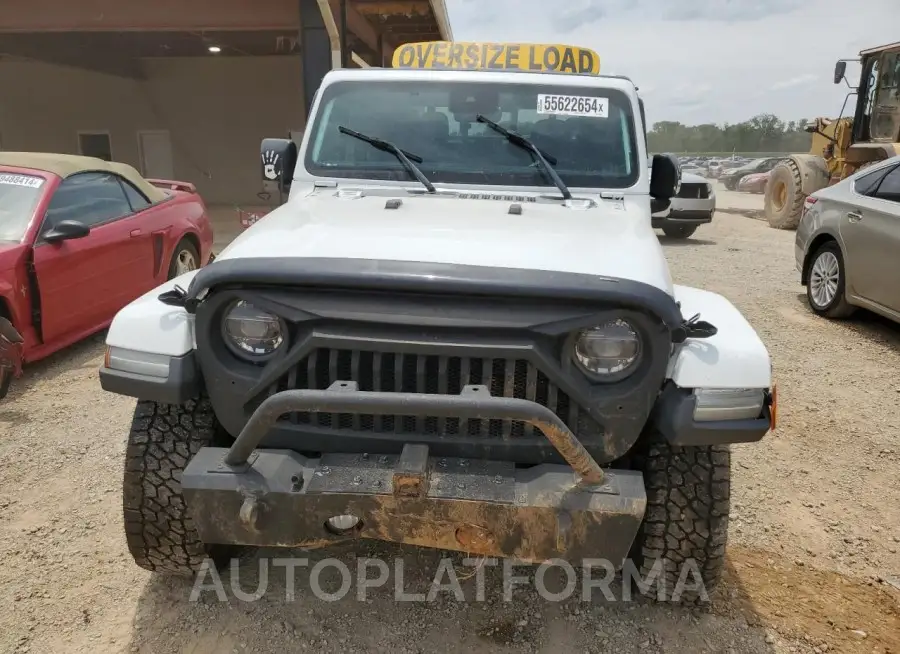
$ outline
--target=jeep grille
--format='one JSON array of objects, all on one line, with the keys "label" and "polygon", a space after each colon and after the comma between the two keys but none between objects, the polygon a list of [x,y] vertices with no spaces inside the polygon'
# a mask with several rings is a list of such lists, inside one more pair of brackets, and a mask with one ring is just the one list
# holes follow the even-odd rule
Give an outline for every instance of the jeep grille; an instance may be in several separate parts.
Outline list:
[{"label": "jeep grille", "polygon": [[[482,385],[490,389],[491,395],[531,400],[549,408],[581,437],[599,436],[603,431],[601,426],[574,402],[529,361],[521,359],[480,358],[394,353],[322,348],[313,351],[289,371],[270,392],[290,389],[326,389],[336,381],[354,381],[364,391],[459,394],[465,384]],[[414,433],[436,436],[466,435],[493,438],[512,438],[526,436],[541,436],[540,432],[522,422],[498,420],[462,420],[453,418],[421,417],[392,415],[381,416],[316,413],[293,413],[286,418],[291,422],[324,428],[374,432]]]}]

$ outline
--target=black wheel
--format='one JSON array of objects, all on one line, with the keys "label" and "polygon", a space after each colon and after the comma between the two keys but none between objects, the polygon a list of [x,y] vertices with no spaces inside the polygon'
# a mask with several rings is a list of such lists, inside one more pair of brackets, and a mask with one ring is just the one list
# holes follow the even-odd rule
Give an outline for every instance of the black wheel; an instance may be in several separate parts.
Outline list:
[{"label": "black wheel", "polygon": [[[700,447],[679,447],[670,445],[661,434],[652,432],[640,446],[632,466],[643,473],[647,496],[646,514],[633,547],[631,557],[641,577],[649,586],[640,590],[653,598],[690,604],[699,603],[709,596],[720,581],[725,561],[730,505],[730,451],[727,445]],[[702,579],[702,589],[697,587]]]},{"label": "black wheel", "polygon": [[189,240],[183,239],[176,247],[171,260],[168,273],[168,279],[170,280],[187,272],[200,268],[200,256],[195,247]]},{"label": "black wheel", "polygon": [[6,398],[13,376],[13,371],[8,368],[0,367],[0,399]]},{"label": "black wheel", "polygon": [[845,284],[845,268],[842,253],[836,241],[828,241],[821,246],[809,260],[806,289],[808,302],[812,310],[818,315],[832,319],[847,318],[854,312],[855,308],[846,301]]},{"label": "black wheel", "polygon": [[661,227],[665,235],[671,238],[680,239],[684,239],[688,238],[694,234],[697,228],[697,225],[668,225]]},{"label": "black wheel", "polygon": [[189,516],[181,490],[180,479],[185,466],[201,447],[218,444],[218,427],[210,401],[206,398],[180,405],[169,405],[148,401],[139,401],[136,406],[127,444],[123,486],[123,509],[127,546],[137,565],[151,571],[173,575],[190,576],[199,570],[205,558],[209,557],[217,567],[221,566],[234,551],[230,548],[209,546],[201,542]]},{"label": "black wheel", "polygon": [[736,190],[736,187],[737,183],[733,178],[729,178],[723,181],[723,183],[727,190],[732,191]]}]

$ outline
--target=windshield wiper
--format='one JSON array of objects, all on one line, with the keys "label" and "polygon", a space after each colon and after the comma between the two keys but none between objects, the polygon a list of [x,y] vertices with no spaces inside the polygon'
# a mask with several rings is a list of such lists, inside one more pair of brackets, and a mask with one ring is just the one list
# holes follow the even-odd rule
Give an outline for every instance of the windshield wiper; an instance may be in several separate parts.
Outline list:
[{"label": "windshield wiper", "polygon": [[416,165],[414,162],[422,163],[423,159],[417,155],[404,151],[394,144],[387,141],[360,133],[340,125],[338,128],[340,132],[368,143],[379,150],[393,154],[401,163],[407,171],[411,174],[427,189],[428,193],[437,193],[434,186]]},{"label": "windshield wiper", "polygon": [[556,158],[543,152],[531,141],[517,132],[508,129],[487,118],[483,115],[479,114],[475,117],[477,121],[485,124],[490,128],[506,137],[508,141],[522,148],[527,150],[533,154],[542,168],[561,192],[564,200],[568,200],[572,198],[571,193],[563,181],[552,167],[557,163]]}]

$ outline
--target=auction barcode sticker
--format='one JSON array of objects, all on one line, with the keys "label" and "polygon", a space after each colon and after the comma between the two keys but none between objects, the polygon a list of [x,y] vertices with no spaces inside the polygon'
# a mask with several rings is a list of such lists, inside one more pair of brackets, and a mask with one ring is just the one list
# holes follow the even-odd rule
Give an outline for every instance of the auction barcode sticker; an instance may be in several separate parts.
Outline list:
[{"label": "auction barcode sticker", "polygon": [[608,98],[581,96],[539,94],[537,98],[537,113],[542,114],[547,114],[573,116],[583,116],[599,118],[608,118]]},{"label": "auction barcode sticker", "polygon": [[5,174],[0,174],[0,184],[20,186],[35,188],[40,188],[43,184],[45,180],[40,177],[29,175]]}]

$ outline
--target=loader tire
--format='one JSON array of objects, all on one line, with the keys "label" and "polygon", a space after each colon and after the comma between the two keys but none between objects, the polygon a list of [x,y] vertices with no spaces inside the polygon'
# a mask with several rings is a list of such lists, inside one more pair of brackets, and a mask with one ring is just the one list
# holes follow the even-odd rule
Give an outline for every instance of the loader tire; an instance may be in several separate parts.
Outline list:
[{"label": "loader tire", "polygon": [[791,159],[778,164],[772,171],[765,191],[765,215],[770,226],[777,229],[788,230],[795,230],[799,224],[805,197],[802,192],[802,178],[800,169],[797,163]]},{"label": "loader tire", "polygon": [[123,509],[127,546],[136,564],[144,569],[168,575],[190,576],[199,570],[207,557],[219,568],[233,552],[229,547],[204,545],[194,527],[181,492],[181,475],[189,460],[203,447],[216,444],[219,430],[211,404],[206,397],[179,405],[171,405],[148,401],[137,402],[127,444],[123,484]]},{"label": "loader tire", "polygon": [[691,605],[707,601],[720,580],[724,569],[730,506],[730,451],[728,445],[678,447],[669,444],[665,437],[654,431],[647,435],[633,460],[633,467],[643,472],[647,498],[646,513],[632,549],[631,558],[643,584],[638,584],[638,592],[661,601],[671,601]]}]

